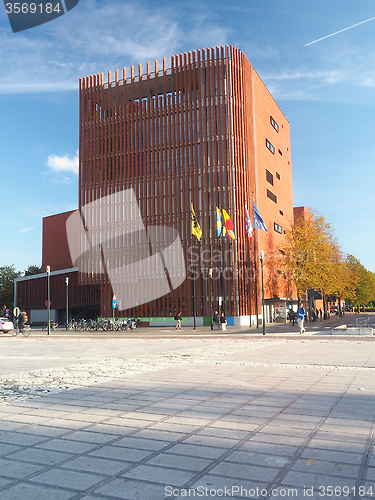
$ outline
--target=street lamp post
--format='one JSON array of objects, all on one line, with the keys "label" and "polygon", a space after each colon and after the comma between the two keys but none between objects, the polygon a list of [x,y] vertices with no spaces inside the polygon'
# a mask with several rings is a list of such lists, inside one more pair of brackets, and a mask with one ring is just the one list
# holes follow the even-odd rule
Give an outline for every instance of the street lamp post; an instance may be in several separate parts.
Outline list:
[{"label": "street lamp post", "polygon": [[213,330],[213,270],[211,267],[209,270],[210,281],[211,299],[211,330]]},{"label": "street lamp post", "polygon": [[69,309],[68,295],[69,277],[67,277],[65,278],[66,288],[66,330],[68,330],[69,314],[68,315]]},{"label": "street lamp post", "polygon": [[47,277],[47,334],[50,335],[50,266],[48,266],[46,267]]},{"label": "street lamp post", "polygon": [[261,273],[261,277],[262,297],[262,310],[263,322],[262,320],[263,328],[263,335],[266,335],[265,310],[264,291],[264,275],[263,271],[264,257],[264,253],[262,250],[260,253]]}]

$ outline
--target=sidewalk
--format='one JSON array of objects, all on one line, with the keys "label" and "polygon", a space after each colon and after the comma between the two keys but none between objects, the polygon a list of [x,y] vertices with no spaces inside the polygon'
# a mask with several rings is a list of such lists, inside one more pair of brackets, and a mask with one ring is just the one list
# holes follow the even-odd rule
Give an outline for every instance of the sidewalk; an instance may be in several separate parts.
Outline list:
[{"label": "sidewalk", "polygon": [[[31,337],[3,339],[1,357],[36,362],[37,353],[51,369],[49,373],[60,389],[31,399],[14,398],[0,404],[0,500],[155,500],[181,498],[262,498],[268,497],[323,498],[372,498],[375,494],[375,457],[373,453],[375,406],[375,345],[358,339],[356,343],[339,340],[332,344],[325,336],[311,343],[311,337],[288,340],[276,337],[264,339],[248,336],[233,341],[232,337],[148,339],[92,339]],[[69,372],[83,386],[64,390],[64,379],[55,359],[63,356],[70,361]],[[22,392],[22,384],[14,373],[2,378],[3,382]],[[122,371],[114,373],[104,371],[117,361]],[[34,386],[38,386],[38,373],[34,371]],[[93,379],[84,385],[83,374]]]},{"label": "sidewalk", "polygon": [[[153,337],[158,336],[205,336],[223,336],[235,334],[252,335],[264,335],[261,323],[259,328],[246,326],[227,326],[226,331],[212,330],[210,326],[197,326],[195,330],[190,326],[183,326],[181,331],[177,331],[174,326],[168,327],[146,327],[142,326],[133,331],[85,331],[65,330],[63,326],[55,330],[51,331],[51,336],[58,336],[58,335],[75,337],[90,336],[120,337],[125,338],[133,337],[137,338],[147,336]],[[355,324],[356,317],[367,317],[369,314],[347,314],[342,317],[331,316],[331,319],[305,323],[305,332],[303,336],[326,334],[330,333],[333,328],[340,325],[350,323]],[[266,325],[266,335],[299,335],[299,329],[297,323],[293,326],[289,321],[286,323],[271,323]],[[47,331],[32,327],[31,336],[47,336]]]}]

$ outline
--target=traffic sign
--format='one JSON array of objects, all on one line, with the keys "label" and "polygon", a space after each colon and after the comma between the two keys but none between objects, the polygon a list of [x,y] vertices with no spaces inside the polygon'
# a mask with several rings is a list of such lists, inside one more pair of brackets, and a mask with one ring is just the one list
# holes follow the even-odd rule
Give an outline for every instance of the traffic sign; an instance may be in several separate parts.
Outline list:
[{"label": "traffic sign", "polygon": [[112,308],[115,309],[117,308],[117,299],[115,294],[114,293],[112,300]]},{"label": "traffic sign", "polygon": [[51,306],[51,301],[46,300],[48,301],[45,302],[45,306],[47,307]]},{"label": "traffic sign", "polygon": [[19,307],[15,307],[13,310],[13,314],[17,319],[20,314],[20,312],[21,312]]}]

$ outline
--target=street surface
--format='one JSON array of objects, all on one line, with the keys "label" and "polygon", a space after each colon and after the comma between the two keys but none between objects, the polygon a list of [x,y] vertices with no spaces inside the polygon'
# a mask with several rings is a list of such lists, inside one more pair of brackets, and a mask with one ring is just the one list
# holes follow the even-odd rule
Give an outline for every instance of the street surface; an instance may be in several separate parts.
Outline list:
[{"label": "street surface", "polygon": [[124,334],[115,332],[66,332],[60,328],[49,336],[35,329],[28,338],[0,334],[0,500],[144,500],[180,498],[375,498],[375,457],[373,453],[375,421],[375,337],[339,337],[330,335],[331,328],[344,320],[308,324],[307,333],[301,336],[289,324],[269,326],[265,337],[255,329],[231,327],[225,332],[213,332],[208,328],[186,328],[181,332],[149,328]]}]

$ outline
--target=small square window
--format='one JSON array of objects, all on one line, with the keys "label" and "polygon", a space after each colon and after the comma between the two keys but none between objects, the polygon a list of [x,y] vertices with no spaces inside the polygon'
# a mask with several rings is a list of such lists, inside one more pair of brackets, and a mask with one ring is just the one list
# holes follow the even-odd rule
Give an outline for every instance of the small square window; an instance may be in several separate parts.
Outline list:
[{"label": "small square window", "polygon": [[267,197],[271,199],[274,203],[277,203],[277,198],[272,192],[267,189]]},{"label": "small square window", "polygon": [[274,223],[274,230],[280,234],[284,233],[283,232],[282,226],[276,223]]},{"label": "small square window", "polygon": [[282,157],[282,152],[279,148],[278,151],[279,155],[281,155]]},{"label": "small square window", "polygon": [[284,216],[283,211],[279,210],[280,215],[282,215],[283,217],[283,214]]},{"label": "small square window", "polygon": [[276,172],[276,177],[279,181],[280,179],[280,174]]},{"label": "small square window", "polygon": [[274,185],[273,178],[273,174],[267,170],[266,171],[266,178],[267,182],[268,182],[272,185]]},{"label": "small square window", "polygon": [[284,251],[280,249],[279,248],[279,253],[283,255],[285,255],[285,251]]},{"label": "small square window", "polygon": [[271,124],[277,132],[279,131],[279,127],[277,123],[271,115],[270,117],[270,122]]},{"label": "small square window", "polygon": [[274,155],[275,153],[275,148],[270,142],[267,138],[266,141],[266,146]]}]

